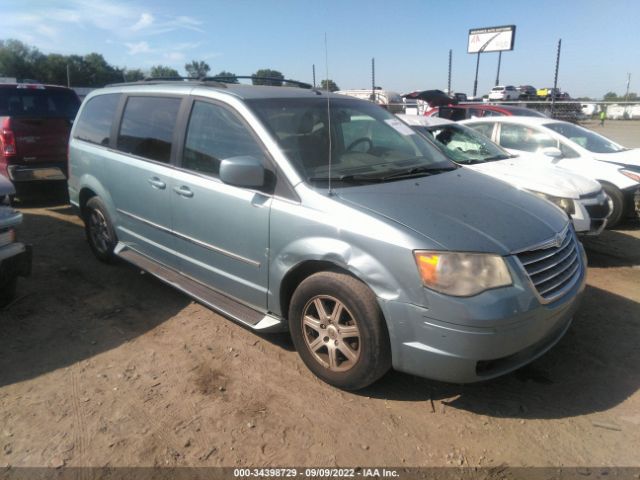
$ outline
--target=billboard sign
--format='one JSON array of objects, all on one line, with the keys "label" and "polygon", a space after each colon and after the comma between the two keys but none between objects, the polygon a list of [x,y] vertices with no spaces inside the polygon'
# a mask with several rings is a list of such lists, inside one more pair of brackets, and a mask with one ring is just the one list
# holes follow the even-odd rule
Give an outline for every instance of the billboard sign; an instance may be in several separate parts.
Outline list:
[{"label": "billboard sign", "polygon": [[516,29],[515,25],[502,26],[485,28],[469,29],[468,46],[468,53],[475,53],[492,52],[513,50]]}]

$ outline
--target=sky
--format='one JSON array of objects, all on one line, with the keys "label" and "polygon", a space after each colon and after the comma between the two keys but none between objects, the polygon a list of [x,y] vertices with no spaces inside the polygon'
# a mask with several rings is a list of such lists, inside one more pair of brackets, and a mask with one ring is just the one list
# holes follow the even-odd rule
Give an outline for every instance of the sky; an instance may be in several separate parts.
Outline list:
[{"label": "sky", "polygon": [[[600,98],[609,91],[624,95],[631,73],[630,91],[640,93],[640,0],[509,0],[188,0],[5,0],[3,7],[2,39],[16,38],[45,53],[76,54],[100,53],[113,66],[146,70],[157,64],[171,66],[186,75],[184,65],[192,60],[205,60],[210,66],[212,75],[224,70],[240,75],[250,75],[263,67],[278,70],[287,78],[312,82],[314,64],[317,83],[328,76],[342,89],[371,88],[371,59],[375,57],[375,84],[383,88],[403,93],[412,91],[447,87],[449,49],[452,53],[452,90],[472,94],[477,56],[467,53],[468,29],[507,25],[516,25],[515,50],[502,53],[500,84],[530,85],[540,88],[553,85],[558,40],[562,39],[558,86],[575,97]],[[478,94],[486,94],[495,83],[499,53],[483,53],[479,59]]]}]

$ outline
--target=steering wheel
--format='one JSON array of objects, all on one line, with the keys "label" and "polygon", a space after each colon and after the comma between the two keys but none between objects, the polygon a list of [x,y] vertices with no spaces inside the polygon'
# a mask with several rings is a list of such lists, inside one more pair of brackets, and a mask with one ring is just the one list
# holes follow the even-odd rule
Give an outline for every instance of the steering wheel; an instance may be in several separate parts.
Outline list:
[{"label": "steering wheel", "polygon": [[365,142],[369,145],[366,151],[368,151],[367,152],[373,148],[373,144],[370,138],[366,137],[362,137],[357,139],[350,143],[350,144],[346,149],[346,151],[351,151],[355,146]]}]

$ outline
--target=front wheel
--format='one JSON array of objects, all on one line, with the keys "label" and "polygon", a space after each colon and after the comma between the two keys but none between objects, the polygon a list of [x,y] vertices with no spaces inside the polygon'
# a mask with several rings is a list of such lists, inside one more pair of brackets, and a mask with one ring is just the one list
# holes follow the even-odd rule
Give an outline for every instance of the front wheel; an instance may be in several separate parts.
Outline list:
[{"label": "front wheel", "polygon": [[607,228],[613,228],[620,222],[623,216],[624,204],[624,198],[622,192],[618,188],[611,184],[606,183],[602,183],[603,189],[610,199],[611,212],[608,218],[607,224]]},{"label": "front wheel", "polygon": [[391,357],[389,337],[383,317],[373,292],[362,282],[346,274],[333,272],[319,272],[305,279],[294,292],[289,309],[289,325],[293,341],[300,356],[308,368],[317,376],[327,383],[345,390],[357,390],[372,384],[388,371],[391,365]]}]

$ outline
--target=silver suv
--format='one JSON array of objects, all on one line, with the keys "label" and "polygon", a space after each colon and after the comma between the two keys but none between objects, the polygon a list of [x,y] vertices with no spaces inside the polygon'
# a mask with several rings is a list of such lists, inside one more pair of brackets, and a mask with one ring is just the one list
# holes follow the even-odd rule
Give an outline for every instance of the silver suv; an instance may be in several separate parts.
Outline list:
[{"label": "silver suv", "polygon": [[387,111],[370,102],[310,89],[236,85],[208,81],[188,82],[148,82],[117,85],[92,92],[82,105],[70,137],[70,198],[84,220],[89,245],[99,259],[110,263],[117,256],[151,273],[226,316],[257,331],[289,330],[303,362],[322,380],[346,390],[366,387],[391,368],[438,380],[469,382],[495,377],[529,362],[551,348],[568,329],[585,281],[585,254],[565,213],[548,202],[448,160],[435,146]]}]

